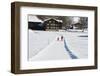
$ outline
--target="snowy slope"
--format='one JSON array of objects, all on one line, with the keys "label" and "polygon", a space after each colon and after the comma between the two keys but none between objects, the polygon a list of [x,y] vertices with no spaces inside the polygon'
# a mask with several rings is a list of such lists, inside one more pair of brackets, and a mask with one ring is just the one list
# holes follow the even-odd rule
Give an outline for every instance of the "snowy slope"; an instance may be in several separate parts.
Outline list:
[{"label": "snowy slope", "polygon": [[35,31],[29,30],[29,56],[28,54],[29,57],[27,58],[31,58],[32,57],[42,50],[46,47],[55,39],[57,35],[52,33],[52,32],[39,31]]},{"label": "snowy slope", "polygon": [[65,39],[68,46],[71,51],[79,58],[87,58],[88,56],[88,41],[87,32],[66,32],[66,34],[64,34]]},{"label": "snowy slope", "polygon": [[[68,31],[64,32],[65,31],[61,32],[55,32],[51,31],[53,32],[47,31],[35,31],[29,30],[29,60],[33,61],[34,60],[51,60],[64,59],[68,59],[87,58],[88,56],[88,32],[80,32],[82,31],[76,32],[66,32]],[[61,36],[63,35],[65,40],[63,41],[57,41],[57,37]]]},{"label": "snowy slope", "polygon": [[35,56],[32,58],[31,59],[32,62],[33,60],[36,61],[41,60],[39,61],[46,60],[57,60],[70,59],[70,57],[68,53],[64,47],[64,41],[58,41],[55,39],[50,45],[40,52]]}]

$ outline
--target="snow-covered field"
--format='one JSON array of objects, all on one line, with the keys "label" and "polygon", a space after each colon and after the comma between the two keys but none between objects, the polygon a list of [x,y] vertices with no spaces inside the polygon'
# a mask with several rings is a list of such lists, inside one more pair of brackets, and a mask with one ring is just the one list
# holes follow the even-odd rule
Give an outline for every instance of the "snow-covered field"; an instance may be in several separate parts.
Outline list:
[{"label": "snow-covered field", "polygon": [[[57,32],[53,31],[35,31],[29,30],[29,52],[28,50],[29,54],[28,52],[29,56],[28,54],[29,58],[29,61],[45,60],[57,60],[70,59],[74,59],[87,58],[88,56],[88,32],[84,32],[78,31],[80,32],[71,31],[73,32],[61,31],[59,32],[55,31]],[[58,36],[60,38],[62,35],[64,38],[64,40],[63,41],[59,40],[61,41],[57,41]]]},{"label": "snow-covered field", "polygon": [[57,35],[52,33],[52,32],[39,31],[35,31],[29,30],[29,58],[31,58],[38,54],[38,52],[42,51],[43,49],[47,47],[51,42],[52,44],[52,42],[56,37]]}]

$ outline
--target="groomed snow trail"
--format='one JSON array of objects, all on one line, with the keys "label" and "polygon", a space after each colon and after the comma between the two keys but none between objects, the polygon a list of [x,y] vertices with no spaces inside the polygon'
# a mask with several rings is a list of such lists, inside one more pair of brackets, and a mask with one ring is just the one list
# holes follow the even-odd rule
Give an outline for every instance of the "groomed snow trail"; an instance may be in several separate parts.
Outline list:
[{"label": "groomed snow trail", "polygon": [[38,54],[29,60],[33,61],[37,61],[40,60],[38,61],[47,60],[61,60],[70,59],[71,58],[68,52],[68,50],[67,52],[65,48],[64,47],[64,41],[58,41],[55,39],[50,45],[43,50],[38,53]]},{"label": "groomed snow trail", "polygon": [[[68,31],[64,32],[57,32],[45,31],[47,32],[43,31],[35,31],[29,30],[29,61],[35,61],[50,60],[63,60],[74,59],[78,59],[76,58],[81,59],[88,58],[88,32],[66,32]],[[57,37],[61,36],[59,37],[63,36],[64,37],[64,41],[57,41]]]},{"label": "groomed snow trail", "polygon": [[78,59],[78,57],[68,48],[65,38],[64,41],[64,46],[66,50],[69,54],[72,59]]}]

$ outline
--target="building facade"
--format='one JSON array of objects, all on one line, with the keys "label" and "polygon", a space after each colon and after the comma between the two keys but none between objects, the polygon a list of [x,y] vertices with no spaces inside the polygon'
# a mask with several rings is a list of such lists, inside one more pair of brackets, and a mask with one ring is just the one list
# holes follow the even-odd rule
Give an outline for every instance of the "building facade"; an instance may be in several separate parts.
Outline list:
[{"label": "building facade", "polygon": [[61,20],[50,18],[43,20],[43,21],[35,16],[29,16],[28,27],[28,29],[37,30],[42,30],[46,31],[47,30],[52,30],[56,31],[60,29],[62,29],[62,20]]},{"label": "building facade", "polygon": [[46,30],[56,30],[56,31],[60,29],[62,29],[62,21],[60,20],[52,19],[48,19],[44,21],[43,25],[44,25]]}]

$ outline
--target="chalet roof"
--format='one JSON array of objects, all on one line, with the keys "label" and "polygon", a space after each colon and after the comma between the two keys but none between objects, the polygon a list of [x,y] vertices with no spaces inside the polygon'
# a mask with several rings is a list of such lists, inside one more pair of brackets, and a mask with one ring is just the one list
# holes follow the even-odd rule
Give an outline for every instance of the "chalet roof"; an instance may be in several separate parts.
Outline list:
[{"label": "chalet roof", "polygon": [[44,22],[52,19],[58,22],[62,22],[64,21],[53,18],[47,18],[49,19],[45,19]]},{"label": "chalet roof", "polygon": [[44,22],[41,20],[36,16],[30,15],[32,16],[29,16],[29,21],[32,22],[42,22],[40,23]]},{"label": "chalet roof", "polygon": [[75,23],[73,24],[75,25],[83,25],[79,22]]}]

